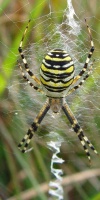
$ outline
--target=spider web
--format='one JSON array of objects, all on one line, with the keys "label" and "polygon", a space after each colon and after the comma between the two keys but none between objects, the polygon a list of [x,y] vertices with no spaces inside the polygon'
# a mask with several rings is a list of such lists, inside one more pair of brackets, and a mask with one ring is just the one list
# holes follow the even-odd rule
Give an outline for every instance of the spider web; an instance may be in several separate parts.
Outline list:
[{"label": "spider web", "polygon": [[[94,59],[93,71],[90,78],[86,82],[79,90],[67,97],[66,101],[70,107],[84,131],[84,132],[93,143],[98,151],[98,153],[100,149],[99,144],[100,134],[100,127],[99,123],[100,119],[99,115],[100,111],[100,106],[99,102],[100,96],[100,84],[99,80],[100,62],[99,55],[100,47],[100,43],[99,39],[100,35],[93,25],[94,20],[96,23],[100,22],[96,15],[95,9],[93,14],[89,15],[86,11],[82,5],[82,1],[74,1],[73,4],[70,0],[67,2],[69,8],[67,8],[67,3],[63,10],[57,11],[53,11],[52,3],[50,0],[47,5],[47,13],[37,18],[35,22],[32,17],[33,11],[29,11],[32,22],[35,25],[30,27],[26,36],[28,46],[23,47],[25,56],[30,68],[39,79],[39,68],[41,64],[43,58],[49,50],[56,48],[66,49],[71,56],[75,64],[76,74],[81,70],[85,62],[87,56],[90,49],[90,43],[87,29],[84,21],[84,17],[86,18],[89,25],[91,29],[95,46],[95,52],[89,64],[90,67]],[[12,125],[11,130],[12,137],[15,142],[16,147],[26,133],[30,125],[31,124],[46,100],[45,96],[38,93],[28,86],[23,79],[17,65],[16,63],[12,78],[7,86],[8,93],[1,103],[3,108],[3,113],[9,124],[9,120]],[[61,138],[61,152],[60,158],[64,159],[67,166],[72,162],[79,171],[86,168],[88,163],[87,159],[78,139],[76,135],[73,131],[68,121],[65,116],[61,112],[57,115],[53,115],[50,110],[42,122],[38,131],[34,139],[35,143],[42,145],[47,152],[47,144],[53,140],[58,144],[59,142],[59,134]],[[17,20],[12,18],[13,14],[11,16],[5,13],[4,14],[5,20],[9,20],[16,29],[23,34],[23,30],[19,27],[21,23],[27,24],[28,17],[25,17],[25,20],[21,19]],[[1,44],[5,50],[5,51],[10,50],[13,56],[19,59],[19,55],[14,53],[14,50],[9,48],[9,44],[1,41]],[[92,159],[96,161],[93,161],[93,167],[99,166],[98,158],[91,152]],[[23,7],[16,9],[13,13],[19,14],[23,9]],[[28,0],[24,4],[25,9],[31,5],[31,4]],[[30,147],[35,146],[32,140]],[[12,153],[4,147],[8,154]],[[36,9],[43,3],[41,3],[34,9]],[[28,40],[27,36],[30,33],[30,37]],[[1,130],[5,137],[4,130]],[[80,159],[76,154],[81,155]],[[12,63],[14,58],[10,58]],[[9,70],[7,65],[5,70]],[[52,130],[56,134],[52,135]],[[7,139],[11,141],[12,145],[12,139]],[[16,154],[16,150],[12,154]],[[20,61],[23,66],[21,59]],[[28,79],[30,77],[27,75]]]}]

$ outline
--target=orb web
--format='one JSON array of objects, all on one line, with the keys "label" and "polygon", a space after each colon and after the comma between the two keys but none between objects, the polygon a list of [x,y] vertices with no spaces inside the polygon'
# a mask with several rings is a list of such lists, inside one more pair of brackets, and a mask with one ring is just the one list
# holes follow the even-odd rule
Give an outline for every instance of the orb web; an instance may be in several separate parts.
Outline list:
[{"label": "orb web", "polygon": [[[86,25],[84,21],[85,16],[91,29],[92,34],[95,47],[95,51],[89,65],[90,66],[95,58],[93,66],[93,70],[90,77],[82,87],[74,93],[67,97],[66,100],[83,129],[85,133],[94,144],[99,152],[99,143],[100,135],[99,137],[100,127],[99,123],[100,103],[99,105],[100,93],[99,91],[100,87],[99,77],[100,65],[100,60],[99,55],[100,47],[100,43],[99,39],[100,35],[98,31],[94,27],[92,23],[94,21],[98,22],[100,20],[94,15],[90,16],[86,15],[84,8],[81,5],[81,1],[79,1],[79,10],[76,9],[77,1],[75,1],[76,5],[69,0],[66,5],[65,9],[58,11],[53,11],[51,1],[49,1],[48,7],[48,11],[45,15],[39,16],[34,22],[34,18],[31,18],[33,11],[29,11],[30,13],[30,17],[34,26],[30,25],[28,32],[26,36],[27,45],[23,45],[24,54],[27,60],[28,64],[30,68],[39,79],[39,69],[43,59],[47,52],[54,48],[58,48],[65,49],[71,56],[74,62],[76,71],[75,72],[76,76],[82,68],[85,62],[87,56],[90,49],[90,42]],[[6,146],[2,147],[9,153],[16,154],[14,149],[15,149],[22,138],[26,133],[30,125],[39,112],[44,103],[46,99],[45,95],[40,94],[35,91],[24,81],[18,68],[17,64],[14,63],[15,67],[12,77],[7,86],[8,96],[2,101],[3,114],[7,120],[7,124],[11,123],[11,136],[6,140],[10,141],[11,149],[14,151],[10,152]],[[41,145],[45,148],[47,148],[47,142],[51,139],[50,132],[53,130],[56,134],[56,132],[63,137],[63,141],[61,147],[61,158],[65,160],[64,164],[68,164],[73,163],[77,169],[84,169],[87,164],[87,160],[84,152],[77,137],[73,131],[67,119],[60,113],[54,116],[50,110],[41,124],[39,129],[35,135],[34,140],[30,143],[30,147],[33,147],[34,152],[34,142]],[[27,25],[28,18],[24,20],[22,19],[14,19],[8,14],[4,13],[4,19],[10,21],[15,28],[22,34],[24,29],[21,29],[20,24],[24,22],[25,25]],[[11,63],[13,63],[13,56],[21,62],[24,71],[24,67],[19,55],[17,51],[15,53],[14,49],[10,49],[8,43],[7,45],[5,40],[4,42],[0,41],[6,52],[10,51],[12,53],[9,58]],[[5,69],[9,74],[11,69],[9,69],[6,63]],[[26,7],[30,5],[30,1],[26,1],[24,5]],[[92,159],[96,161],[95,155],[91,152]],[[22,8],[15,10],[18,15]],[[2,136],[6,139],[6,134]],[[79,154],[82,157],[75,156]],[[96,166],[99,164],[97,161]],[[2,129],[2,133],[5,131]],[[19,40],[20,43],[21,36]],[[30,77],[26,74],[28,78]],[[95,162],[93,165],[95,166]]]}]

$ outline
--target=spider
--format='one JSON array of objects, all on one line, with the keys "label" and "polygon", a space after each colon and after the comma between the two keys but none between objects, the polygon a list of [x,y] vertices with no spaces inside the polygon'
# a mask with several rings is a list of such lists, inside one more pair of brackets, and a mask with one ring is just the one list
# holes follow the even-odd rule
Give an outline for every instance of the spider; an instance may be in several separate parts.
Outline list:
[{"label": "spider", "polygon": [[[87,23],[85,18],[85,21],[87,28],[90,40],[90,43],[91,47],[85,62],[82,69],[79,73],[79,74],[75,76],[74,74],[75,70],[73,61],[67,51],[60,49],[54,49],[47,53],[47,54],[44,59],[43,58],[42,64],[40,67],[40,80],[36,77],[32,71],[30,71],[28,64],[23,52],[23,42],[27,31],[31,20],[29,20],[22,37],[18,50],[20,55],[22,59],[22,61],[26,71],[29,75],[37,84],[36,86],[28,79],[23,71],[21,64],[18,61],[18,65],[21,71],[23,77],[28,83],[31,87],[41,93],[45,94],[47,97],[46,103],[45,103],[37,116],[34,120],[23,139],[22,140],[18,145],[18,148],[24,153],[28,151],[28,146],[31,140],[38,128],[41,122],[50,108],[54,112],[52,113],[57,113],[62,109],[64,113],[68,119],[74,131],[78,137],[89,160],[90,161],[92,160],[91,159],[89,151],[87,147],[87,145],[93,150],[95,154],[99,154],[98,153],[95,148],[84,133],[77,120],[70,109],[67,103],[66,102],[66,97],[73,92],[79,88],[89,76],[91,72],[93,63],[88,68],[88,64],[92,55],[94,51],[94,45],[90,28]],[[43,87],[38,87],[41,86]]]}]

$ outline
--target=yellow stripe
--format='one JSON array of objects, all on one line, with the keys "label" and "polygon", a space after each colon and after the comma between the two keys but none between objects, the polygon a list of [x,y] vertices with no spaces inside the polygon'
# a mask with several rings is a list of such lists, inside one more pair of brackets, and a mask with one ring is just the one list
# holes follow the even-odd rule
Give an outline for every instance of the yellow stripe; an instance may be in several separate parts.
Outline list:
[{"label": "yellow stripe", "polygon": [[65,54],[63,53],[68,54],[65,50],[60,51],[62,50],[51,50],[50,53],[54,53],[57,52],[60,53],[58,52]]},{"label": "yellow stripe", "polygon": [[65,84],[61,82],[57,83],[55,83],[51,81],[48,82],[46,81],[41,77],[40,76],[41,83],[48,86],[55,87],[55,88],[62,87],[63,88],[64,87],[68,87],[73,81],[73,79],[70,80],[66,83]]},{"label": "yellow stripe", "polygon": [[48,72],[54,74],[58,74],[69,73],[73,72],[74,68],[74,66],[73,65],[68,68],[69,69],[64,70],[54,69],[56,70],[46,68],[44,64],[43,65],[42,63],[41,68],[44,72]]},{"label": "yellow stripe", "polygon": [[70,56],[64,58],[60,58],[56,57],[58,58],[55,57],[53,58],[48,55],[45,57],[45,59],[53,61],[68,61],[72,60]]}]

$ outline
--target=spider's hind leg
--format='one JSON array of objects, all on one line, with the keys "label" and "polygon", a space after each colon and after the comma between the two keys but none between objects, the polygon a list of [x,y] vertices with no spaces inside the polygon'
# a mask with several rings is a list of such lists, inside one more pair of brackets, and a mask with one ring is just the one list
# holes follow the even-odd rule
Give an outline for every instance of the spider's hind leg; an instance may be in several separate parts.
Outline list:
[{"label": "spider's hind leg", "polygon": [[65,102],[62,106],[62,109],[70,122],[74,131],[75,131],[84,149],[89,160],[90,162],[91,160],[91,159],[89,151],[86,146],[86,142],[87,143],[89,147],[93,150],[95,154],[99,154],[98,153],[95,148],[92,144],[84,134],[82,129],[78,123],[76,119],[71,111],[69,107]]},{"label": "spider's hind leg", "polygon": [[48,100],[44,105],[40,111],[38,115],[35,119],[28,131],[27,133],[22,140],[18,145],[19,150],[23,153],[25,153],[29,151],[31,149],[27,150],[27,148],[31,140],[34,135],[34,134],[37,130],[41,122],[48,111],[50,107]]}]

